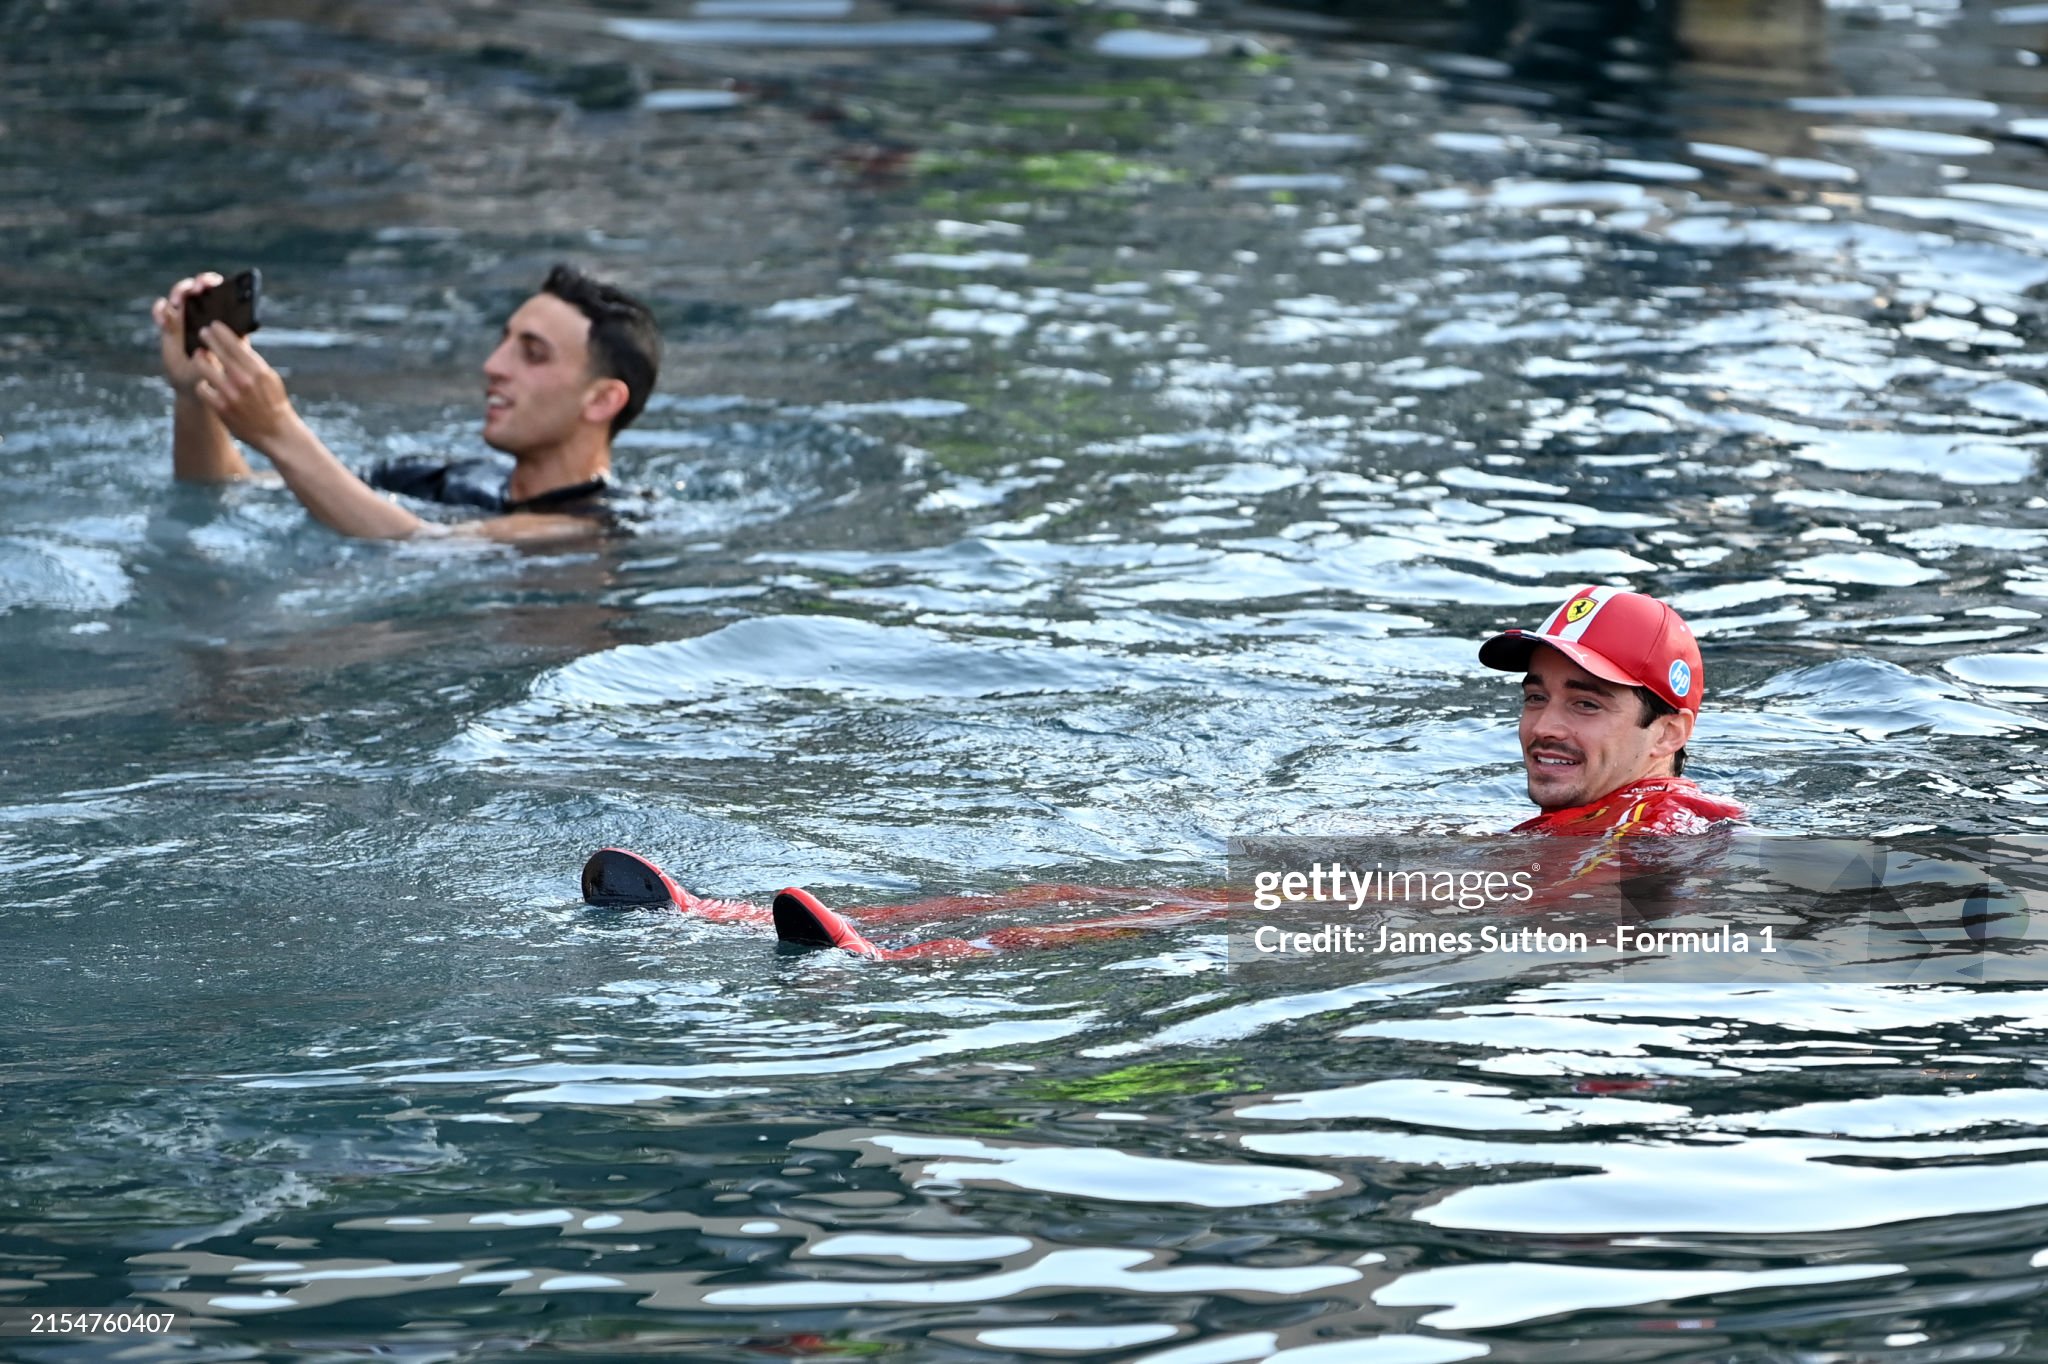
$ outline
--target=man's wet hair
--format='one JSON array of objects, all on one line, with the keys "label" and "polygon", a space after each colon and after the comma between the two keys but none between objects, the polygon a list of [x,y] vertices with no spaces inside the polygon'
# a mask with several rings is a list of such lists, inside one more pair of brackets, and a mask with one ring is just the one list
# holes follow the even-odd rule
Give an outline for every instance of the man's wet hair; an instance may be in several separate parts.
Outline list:
[{"label": "man's wet hair", "polygon": [[657,379],[661,354],[661,337],[653,315],[646,305],[613,285],[598,281],[566,263],[554,265],[539,291],[559,298],[578,308],[590,321],[589,347],[592,369],[598,376],[622,380],[628,389],[628,401],[610,423],[609,433],[614,437],[640,415]]},{"label": "man's wet hair", "polygon": [[[1678,708],[1670,704],[1647,687],[1638,686],[1634,688],[1641,704],[1639,727],[1647,728],[1660,717],[1678,714]],[[1687,758],[1685,748],[1681,747],[1672,757],[1672,777],[1682,777]]]}]

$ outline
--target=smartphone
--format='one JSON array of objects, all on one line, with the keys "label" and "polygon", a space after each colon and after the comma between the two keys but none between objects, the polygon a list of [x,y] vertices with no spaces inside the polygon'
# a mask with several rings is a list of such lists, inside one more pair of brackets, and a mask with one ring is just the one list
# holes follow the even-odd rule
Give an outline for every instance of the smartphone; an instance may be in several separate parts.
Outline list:
[{"label": "smartphone", "polygon": [[238,335],[246,336],[260,327],[259,311],[261,287],[260,271],[252,268],[236,275],[219,285],[187,298],[185,306],[185,350],[189,356],[203,345],[200,334],[204,327],[215,321],[223,322]]}]

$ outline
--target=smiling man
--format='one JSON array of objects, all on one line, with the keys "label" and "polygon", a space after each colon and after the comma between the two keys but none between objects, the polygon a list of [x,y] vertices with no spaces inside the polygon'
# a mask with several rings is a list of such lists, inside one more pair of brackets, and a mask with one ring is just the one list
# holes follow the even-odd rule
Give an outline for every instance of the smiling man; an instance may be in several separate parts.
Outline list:
[{"label": "smiling man", "polygon": [[1478,656],[1487,667],[1525,673],[1519,732],[1530,798],[1543,812],[1512,832],[1576,834],[1692,833],[1743,815],[1740,805],[1705,794],[1682,773],[1705,685],[1698,644],[1678,613],[1653,597],[1612,587],[1578,588],[1537,631],[1511,629],[1484,641]]},{"label": "smiling man", "polygon": [[[588,536],[608,522],[612,439],[642,411],[658,372],[661,344],[654,318],[642,303],[567,266],[559,266],[513,314],[483,367],[485,386],[484,442],[503,454],[453,461],[415,458],[387,461],[358,474],[337,458],[298,416],[277,373],[249,343],[218,322],[205,328],[202,347],[188,356],[184,343],[184,308],[190,299],[224,282],[211,272],[180,281],[153,306],[165,374],[174,391],[173,472],[181,480],[219,483],[253,476],[235,441],[240,440],[269,458],[288,487],[319,522],[347,536],[388,539],[456,535],[512,542],[541,542]],[[385,494],[396,493],[490,513],[481,519],[450,525],[425,520]]]}]

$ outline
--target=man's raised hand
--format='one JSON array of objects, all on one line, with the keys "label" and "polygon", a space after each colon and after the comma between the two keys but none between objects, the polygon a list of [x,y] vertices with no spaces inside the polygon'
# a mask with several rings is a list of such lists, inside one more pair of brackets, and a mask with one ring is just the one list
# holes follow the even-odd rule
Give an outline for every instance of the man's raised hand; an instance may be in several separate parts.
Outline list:
[{"label": "man's raised hand", "polygon": [[224,283],[224,276],[214,272],[204,272],[176,282],[165,295],[154,302],[151,314],[159,330],[160,351],[166,379],[180,394],[193,394],[203,373],[195,363],[198,353],[186,354],[184,308],[192,297]]},{"label": "man's raised hand", "polygon": [[212,322],[200,333],[205,345],[190,357],[197,374],[193,390],[235,437],[266,453],[299,423],[280,375],[247,341],[222,322]]}]

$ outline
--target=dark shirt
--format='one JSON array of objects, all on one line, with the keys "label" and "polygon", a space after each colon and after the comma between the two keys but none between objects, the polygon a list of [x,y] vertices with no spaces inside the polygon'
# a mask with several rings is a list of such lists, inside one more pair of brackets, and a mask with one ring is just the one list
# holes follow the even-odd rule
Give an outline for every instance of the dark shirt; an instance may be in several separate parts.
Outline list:
[{"label": "dark shirt", "polygon": [[530,498],[514,500],[508,488],[516,465],[510,457],[493,455],[448,461],[426,456],[407,456],[381,461],[361,474],[372,488],[447,505],[472,508],[494,514],[530,512],[585,516],[610,524],[619,516],[613,500],[620,490],[604,476],[582,483],[554,489]]}]

